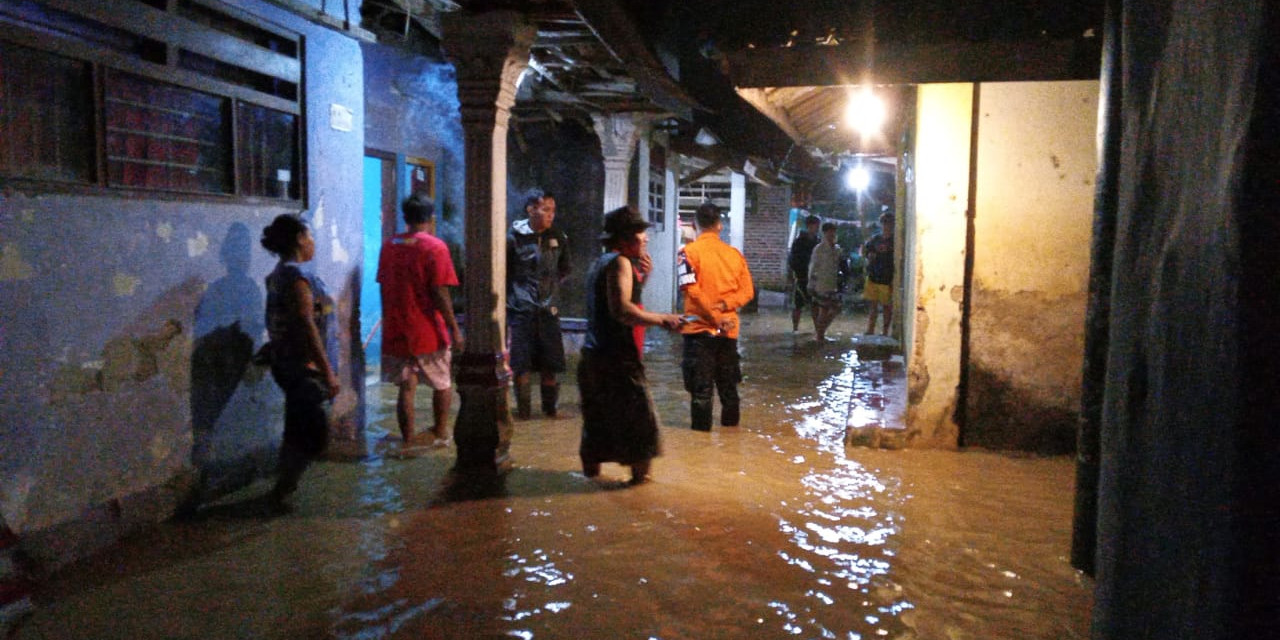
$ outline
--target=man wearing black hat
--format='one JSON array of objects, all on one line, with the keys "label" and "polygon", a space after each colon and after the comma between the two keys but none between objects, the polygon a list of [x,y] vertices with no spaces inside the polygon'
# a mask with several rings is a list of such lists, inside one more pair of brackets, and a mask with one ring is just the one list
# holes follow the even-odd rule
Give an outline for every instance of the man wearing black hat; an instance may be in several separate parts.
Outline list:
[{"label": "man wearing black hat", "polygon": [[640,307],[641,281],[632,263],[644,254],[648,239],[646,230],[651,224],[628,206],[607,213],[601,238],[606,250],[590,268],[587,278],[587,333],[584,340],[578,374],[582,402],[583,426],[580,453],[584,475],[591,477],[598,476],[602,462],[617,462],[631,467],[631,484],[642,483],[647,477],[651,459],[660,453],[657,416],[650,396],[638,346],[634,338],[633,327],[657,325],[673,330],[680,325],[679,315],[650,312]]}]

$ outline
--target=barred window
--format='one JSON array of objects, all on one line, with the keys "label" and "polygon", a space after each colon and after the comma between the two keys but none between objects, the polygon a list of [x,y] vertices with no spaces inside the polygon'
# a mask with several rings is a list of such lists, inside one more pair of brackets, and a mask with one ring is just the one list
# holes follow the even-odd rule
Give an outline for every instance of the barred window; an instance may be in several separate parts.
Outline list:
[{"label": "barred window", "polygon": [[301,38],[212,0],[118,0],[110,5],[65,0],[15,0],[0,6],[0,178],[116,189],[144,190],[227,196],[302,199]]},{"label": "barred window", "polygon": [[92,109],[93,87],[90,66],[84,62],[0,42],[0,173],[31,179],[91,183],[96,181]]}]

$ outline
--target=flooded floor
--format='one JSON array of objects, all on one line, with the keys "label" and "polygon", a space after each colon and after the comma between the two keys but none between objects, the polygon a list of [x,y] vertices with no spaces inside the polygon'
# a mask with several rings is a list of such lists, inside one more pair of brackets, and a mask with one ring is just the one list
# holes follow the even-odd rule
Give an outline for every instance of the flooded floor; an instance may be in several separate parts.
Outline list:
[{"label": "flooded floor", "polygon": [[[268,518],[260,507],[265,481],[212,505],[193,521],[165,523],[55,577],[43,587],[37,613],[17,634],[20,639],[147,638],[620,638],[1063,639],[1087,637],[1091,603],[1090,581],[1068,566],[1074,477],[1073,460],[970,452],[845,448],[845,428],[900,426],[905,398],[902,359],[852,348],[864,317],[844,315],[828,334],[835,341],[815,344],[808,318],[796,336],[782,311],[744,317],[742,427],[693,433],[678,371],[679,342],[653,333],[646,361],[663,423],[664,455],[654,461],[653,482],[629,489],[624,468],[606,463],[602,479],[584,479],[576,456],[579,425],[576,387],[565,388],[565,418],[517,422],[512,449],[516,465],[498,498],[446,501],[441,490],[454,454],[444,450],[403,450],[385,435],[394,432],[394,389],[381,384],[370,391],[369,456],[322,462],[305,475],[292,514]],[[429,415],[429,396],[421,392],[420,417]]]}]

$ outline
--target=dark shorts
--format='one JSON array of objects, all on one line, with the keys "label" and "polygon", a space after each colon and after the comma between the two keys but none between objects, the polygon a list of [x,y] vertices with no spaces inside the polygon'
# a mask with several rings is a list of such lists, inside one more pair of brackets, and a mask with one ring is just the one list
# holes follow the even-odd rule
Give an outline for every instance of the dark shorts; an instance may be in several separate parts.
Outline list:
[{"label": "dark shorts", "polygon": [[508,327],[510,348],[509,355],[509,363],[513,373],[518,376],[531,371],[547,373],[558,373],[566,371],[565,356],[559,317],[547,311],[541,310],[534,313],[508,313]]},{"label": "dark shorts", "polygon": [[811,301],[811,297],[807,290],[808,278],[802,279],[797,278],[792,293],[792,303],[794,309],[802,309],[809,305]]}]

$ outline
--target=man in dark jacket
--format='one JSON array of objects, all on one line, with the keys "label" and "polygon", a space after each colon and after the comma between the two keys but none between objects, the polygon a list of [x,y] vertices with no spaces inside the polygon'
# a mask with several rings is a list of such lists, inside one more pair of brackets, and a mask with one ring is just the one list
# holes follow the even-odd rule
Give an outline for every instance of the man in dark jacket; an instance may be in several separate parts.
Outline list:
[{"label": "man in dark jacket", "polygon": [[531,418],[531,393],[529,375],[532,370],[540,372],[542,412],[549,417],[556,417],[559,391],[557,375],[566,369],[557,298],[561,283],[570,273],[567,237],[561,230],[551,228],[557,210],[553,195],[540,193],[527,198],[525,209],[528,219],[515,221],[507,235],[507,311],[510,365],[515,381],[517,417],[523,419]]},{"label": "man in dark jacket", "polygon": [[793,331],[798,331],[799,323],[803,308],[809,304],[808,281],[809,262],[814,249],[820,241],[818,234],[821,220],[818,216],[810,214],[805,220],[805,229],[800,232],[792,243],[788,259],[788,265],[793,283],[792,315]]}]

